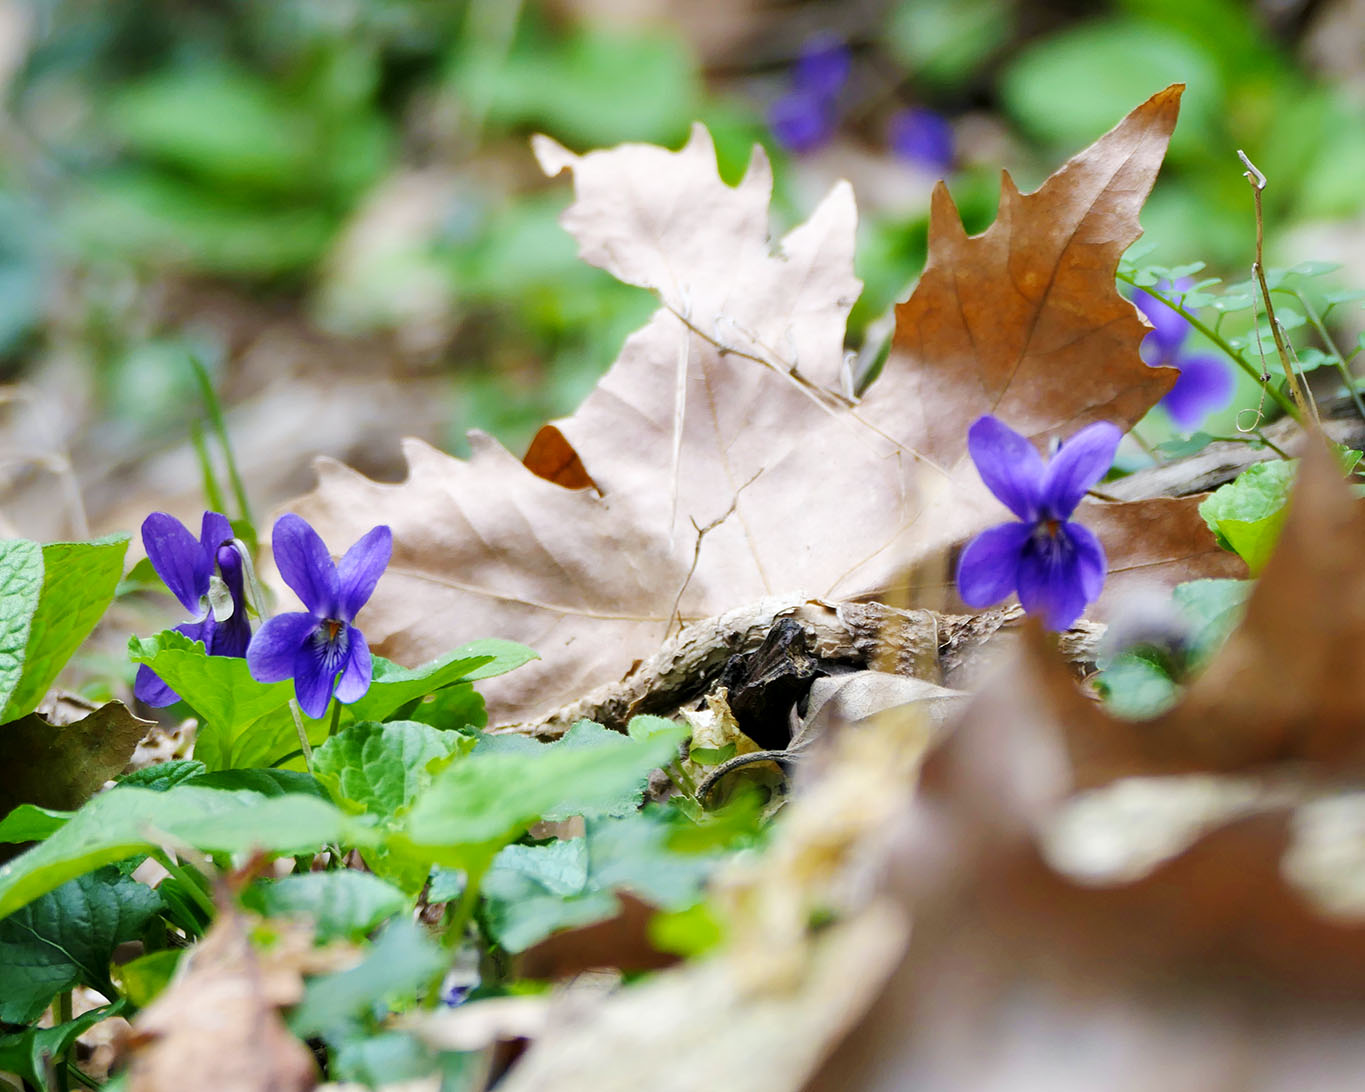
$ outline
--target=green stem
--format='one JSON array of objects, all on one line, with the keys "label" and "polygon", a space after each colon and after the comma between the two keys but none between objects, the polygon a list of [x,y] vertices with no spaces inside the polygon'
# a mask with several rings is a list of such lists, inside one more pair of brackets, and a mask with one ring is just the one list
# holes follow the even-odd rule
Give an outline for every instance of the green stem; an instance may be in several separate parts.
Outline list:
[{"label": "green stem", "polygon": [[336,735],[339,728],[339,723],[341,703],[334,698],[331,700],[331,712],[328,730],[328,739]]},{"label": "green stem", "polygon": [[202,427],[196,421],[191,423],[190,436],[201,469],[202,483],[206,501],[212,511],[226,512],[226,503],[213,468],[211,456],[208,450]]},{"label": "green stem", "polygon": [[1365,419],[1365,403],[1360,394],[1343,356],[1321,317],[1308,299],[1299,290],[1291,290],[1297,299],[1332,357],[1334,365],[1339,372],[1361,416]]},{"label": "green stem", "polygon": [[[52,1059],[54,1083],[57,1092],[68,1092],[69,1086],[67,1070],[68,1065],[66,1053],[62,1053]],[[56,1024],[60,1026],[73,1021],[73,997],[70,989],[60,993],[57,999]]]},{"label": "green stem", "polygon": [[[485,869],[465,871],[465,887],[448,915],[442,934],[442,943],[449,950],[453,951],[459,948],[477,907],[480,886]],[[434,1009],[439,1003],[441,985],[448,970],[442,970],[429,984],[423,1004],[426,1009]]]},{"label": "green stem", "polygon": [[313,757],[313,751],[302,720],[300,710],[296,699],[290,698],[289,707],[295,724],[303,755],[307,767],[310,773]]},{"label": "green stem", "polygon": [[1121,271],[1117,275],[1119,280],[1135,288],[1140,288],[1173,309],[1184,318],[1201,334],[1220,349],[1248,375],[1264,389],[1286,414],[1299,421],[1300,414],[1292,401],[1268,383],[1262,383],[1260,370],[1235,349],[1215,330],[1198,318],[1196,313],[1186,310],[1182,304],[1155,287],[1138,285],[1132,276]]},{"label": "green stem", "polygon": [[191,354],[190,359],[205,404],[205,408],[223,451],[228,475],[240,517],[254,529],[255,525],[245,487],[236,462],[221,405],[207,370],[197,355]]},{"label": "green stem", "polygon": [[203,890],[190,872],[181,865],[169,854],[163,850],[154,850],[151,855],[166,871],[178,881],[192,900],[205,912],[211,922],[216,915],[217,910],[208,894]]}]

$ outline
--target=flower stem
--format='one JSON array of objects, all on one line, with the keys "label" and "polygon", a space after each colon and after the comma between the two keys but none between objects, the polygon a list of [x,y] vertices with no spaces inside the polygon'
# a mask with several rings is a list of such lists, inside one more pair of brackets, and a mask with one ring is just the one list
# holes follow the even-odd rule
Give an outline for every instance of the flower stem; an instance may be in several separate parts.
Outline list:
[{"label": "flower stem", "polygon": [[1328,351],[1361,417],[1365,419],[1365,405],[1354,379],[1339,348],[1327,328],[1322,318],[1304,294],[1296,289],[1292,292],[1301,305]]},{"label": "flower stem", "polygon": [[176,861],[169,852],[159,849],[151,853],[152,858],[180,883],[186,893],[207,916],[211,922],[217,914],[217,909],[209,896],[199,885],[185,868]]},{"label": "flower stem", "polygon": [[296,699],[290,698],[289,706],[296,728],[306,766],[310,773],[313,759],[313,752],[301,717],[301,713]]},{"label": "flower stem", "polygon": [[223,450],[228,476],[236,502],[240,518],[250,525],[254,537],[255,525],[243,480],[236,462],[221,405],[208,372],[203,363],[196,354],[190,353],[190,359],[201,393],[207,414]]},{"label": "flower stem", "polygon": [[339,722],[341,703],[334,698],[331,700],[331,712],[328,730],[328,739],[337,734],[339,726]]}]

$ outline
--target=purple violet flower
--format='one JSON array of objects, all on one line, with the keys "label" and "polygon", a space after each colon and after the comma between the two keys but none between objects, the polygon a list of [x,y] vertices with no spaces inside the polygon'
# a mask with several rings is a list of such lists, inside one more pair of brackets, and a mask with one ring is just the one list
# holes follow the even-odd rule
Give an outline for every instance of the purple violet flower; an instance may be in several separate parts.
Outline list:
[{"label": "purple violet flower", "polygon": [[370,597],[392,554],[391,528],[380,524],[367,533],[335,564],[317,532],[299,516],[287,513],[276,522],[271,536],[275,563],[283,579],[302,601],[307,611],[281,614],[268,620],[252,640],[245,656],[253,679],[267,684],[293,677],[299,706],[312,718],[322,717],[333,696],[341,703],[353,703],[368,691],[372,677],[372,658],[364,636],[351,622]]},{"label": "purple violet flower", "polygon": [[959,595],[969,607],[988,607],[1016,591],[1027,612],[1041,614],[1050,630],[1068,629],[1100,594],[1108,564],[1101,544],[1092,532],[1069,518],[1083,496],[1109,469],[1122,434],[1115,425],[1100,421],[1082,429],[1065,442],[1047,464],[1027,439],[991,415],[980,417],[969,429],[968,449],[985,484],[1020,520],[988,529],[972,539],[961,555],[957,576]]},{"label": "purple violet flower", "polygon": [[833,34],[821,34],[807,40],[795,65],[791,88],[771,105],[768,115],[769,126],[776,141],[789,152],[800,154],[814,150],[830,140],[838,121],[837,100],[850,74],[851,58],[847,45]]},{"label": "purple violet flower", "polygon": [[909,107],[892,116],[888,126],[888,142],[893,152],[902,159],[935,173],[946,173],[951,169],[954,156],[954,137],[951,125],[945,117],[926,107]]},{"label": "purple violet flower", "polygon": [[[1178,427],[1187,431],[1194,429],[1211,413],[1226,406],[1232,399],[1235,387],[1234,377],[1222,358],[1209,354],[1185,353],[1184,345],[1191,328],[1189,322],[1169,305],[1147,292],[1137,289],[1132,300],[1153,327],[1144,339],[1142,346],[1143,359],[1151,366],[1169,366],[1179,369],[1180,374],[1175,384],[1159,403]],[[1174,285],[1174,291],[1184,291],[1190,286],[1187,279]],[[1158,286],[1167,291],[1173,290],[1167,281]]]},{"label": "purple violet flower", "polygon": [[[234,542],[234,533],[226,516],[216,512],[204,512],[199,540],[178,520],[163,512],[154,512],[143,521],[142,536],[147,555],[158,576],[192,616],[191,620],[173,628],[193,641],[202,641],[209,655],[244,657],[252,635],[246,608],[242,559]],[[179,696],[145,664],[139,667],[134,684],[134,696],[150,707],[165,707],[179,700]]]}]

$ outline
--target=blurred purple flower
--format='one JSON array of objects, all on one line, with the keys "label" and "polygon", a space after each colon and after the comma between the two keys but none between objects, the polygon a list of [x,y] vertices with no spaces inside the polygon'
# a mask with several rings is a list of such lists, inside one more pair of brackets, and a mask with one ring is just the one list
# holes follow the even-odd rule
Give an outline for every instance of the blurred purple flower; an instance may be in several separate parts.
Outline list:
[{"label": "blurred purple flower", "polygon": [[[204,512],[199,540],[180,522],[164,512],[149,514],[142,526],[143,543],[153,568],[193,618],[173,628],[193,641],[202,641],[209,655],[244,657],[252,635],[245,603],[243,565],[228,518],[218,512]],[[145,664],[139,667],[134,684],[134,696],[150,707],[165,707],[179,700],[179,696]]]},{"label": "blurred purple flower", "polygon": [[1047,464],[1031,443],[993,416],[980,417],[969,429],[968,448],[985,485],[1020,519],[985,530],[969,543],[961,555],[957,576],[959,595],[969,607],[988,607],[1016,591],[1027,612],[1041,614],[1049,629],[1063,630],[1071,626],[1100,593],[1107,567],[1104,550],[1093,532],[1068,519],[1084,495],[1109,469],[1122,434],[1116,426],[1102,421],[1083,428],[1063,444]]},{"label": "blurred purple flower", "polygon": [[[1170,306],[1141,288],[1134,292],[1133,302],[1154,327],[1142,343],[1143,358],[1150,366],[1170,366],[1179,369],[1180,374],[1175,384],[1159,403],[1177,426],[1187,431],[1195,428],[1211,413],[1226,406],[1232,399],[1235,387],[1233,375],[1222,358],[1211,354],[1185,353],[1184,344],[1191,328],[1189,322]],[[1174,291],[1186,291],[1190,285],[1189,279],[1176,282]],[[1173,290],[1168,281],[1157,286],[1166,291]]]},{"label": "blurred purple flower", "polygon": [[820,34],[806,41],[794,68],[791,89],[772,104],[768,116],[769,125],[775,139],[787,151],[798,154],[812,151],[829,140],[838,122],[837,100],[850,74],[851,58],[847,44],[832,34]]},{"label": "blurred purple flower", "polygon": [[935,173],[945,173],[951,169],[954,155],[954,139],[951,125],[945,117],[926,107],[910,107],[899,112],[892,117],[888,126],[888,142],[893,152],[902,159]]},{"label": "blurred purple flower", "polygon": [[380,524],[366,534],[335,564],[317,532],[298,515],[287,514],[276,521],[271,538],[275,562],[282,578],[301,600],[307,611],[281,614],[267,621],[253,638],[246,653],[249,670],[257,682],[272,683],[293,677],[299,706],[311,717],[321,718],[334,695],[340,703],[353,703],[368,691],[372,677],[372,658],[362,632],[350,623],[370,597],[392,554],[391,528]]}]

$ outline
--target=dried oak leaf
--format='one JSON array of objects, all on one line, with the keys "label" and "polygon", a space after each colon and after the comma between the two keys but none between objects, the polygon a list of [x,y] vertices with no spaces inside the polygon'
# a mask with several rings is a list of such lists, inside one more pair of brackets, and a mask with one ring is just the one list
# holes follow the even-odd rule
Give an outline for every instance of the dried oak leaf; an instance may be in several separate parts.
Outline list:
[{"label": "dried oak leaf", "polygon": [[[367,609],[363,627],[382,653],[403,663],[430,659],[464,640],[493,633],[536,647],[544,660],[486,688],[493,723],[539,717],[600,684],[620,679],[662,643],[676,622],[706,618],[770,594],[800,593],[836,601],[899,587],[906,567],[1003,517],[964,455],[967,422],[990,409],[1039,438],[1103,416],[1128,427],[1168,390],[1175,373],[1146,367],[1137,354],[1145,326],[1113,286],[1118,257],[1139,232],[1136,213],[1152,183],[1175,120],[1180,87],[1156,95],[1029,197],[1020,197],[1007,178],[1000,222],[982,238],[966,239],[944,190],[936,200],[926,276],[901,311],[899,347],[882,376],[857,404],[841,395],[845,320],[860,288],[852,269],[856,215],[850,187],[837,185],[807,220],[774,245],[768,234],[771,170],[759,149],[737,188],[719,180],[710,138],[699,126],[681,152],[633,144],[577,157],[542,137],[535,148],[546,171],[573,169],[576,199],[563,219],[587,260],[659,295],[662,306],[573,415],[545,428],[523,465],[485,435],[473,435],[471,459],[458,461],[408,440],[409,478],[399,485],[380,485],[329,461],[319,462],[319,488],[293,506],[335,544],[347,543],[381,520],[395,531],[395,560]],[[1189,500],[1162,509],[1178,547],[1135,566],[1166,581],[1221,573],[1229,562],[1218,554]],[[1115,571],[1131,571],[1151,512],[1109,504],[1106,544]]]},{"label": "dried oak leaf", "polygon": [[189,1086],[204,1092],[303,1092],[316,1086],[318,1078],[312,1054],[285,1026],[278,1008],[298,1001],[304,992],[300,970],[287,959],[263,957],[251,943],[246,919],[234,909],[223,909],[206,935],[185,958],[186,968],[158,999],[136,1017],[129,1040],[128,1085],[130,1092],[177,1092]]}]

